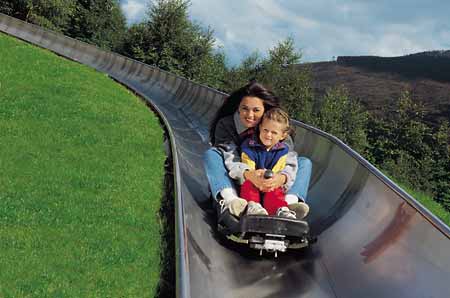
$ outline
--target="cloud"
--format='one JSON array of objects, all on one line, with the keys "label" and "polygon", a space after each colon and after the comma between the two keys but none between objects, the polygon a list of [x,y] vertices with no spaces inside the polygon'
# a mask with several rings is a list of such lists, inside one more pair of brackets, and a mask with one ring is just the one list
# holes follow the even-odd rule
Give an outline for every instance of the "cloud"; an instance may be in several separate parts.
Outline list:
[{"label": "cloud", "polygon": [[129,0],[121,4],[121,7],[129,24],[138,22],[140,21],[144,18],[146,9],[146,5],[144,1],[140,0]]},{"label": "cloud", "polygon": [[240,2],[234,1],[227,2],[223,1],[214,2],[214,14],[211,14],[211,8],[210,1],[202,0],[193,0],[190,9],[191,16],[195,19],[199,20],[204,24],[210,25],[214,29],[215,35],[223,43],[225,52],[228,58],[228,62],[233,65],[239,63],[242,58],[256,51],[264,53],[287,35],[283,36],[287,24],[282,22],[283,17],[285,12],[273,1],[261,0],[263,1],[244,1]]},{"label": "cloud", "polygon": [[[210,26],[214,31],[218,46],[222,47],[231,65],[237,64],[246,56],[257,50],[262,53],[273,47],[280,41],[289,36],[293,37],[297,47],[301,48],[303,55],[303,61],[322,61],[331,60],[333,56],[352,55],[369,55],[396,56],[426,50],[450,48],[450,26],[447,14],[450,9],[450,1],[434,0],[425,1],[419,0],[381,0],[377,1],[359,0],[323,0],[307,1],[285,0],[215,0],[191,0],[189,11],[191,18],[205,26]],[[133,22],[143,18],[146,5],[151,0],[129,0],[122,6],[126,12],[128,21]]]}]

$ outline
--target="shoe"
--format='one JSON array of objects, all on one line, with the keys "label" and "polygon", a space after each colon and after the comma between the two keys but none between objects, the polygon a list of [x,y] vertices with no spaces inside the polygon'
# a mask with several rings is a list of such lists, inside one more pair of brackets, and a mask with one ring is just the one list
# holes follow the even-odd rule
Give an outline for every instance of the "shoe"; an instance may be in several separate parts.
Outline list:
[{"label": "shoe", "polygon": [[289,203],[288,208],[296,213],[297,220],[298,219],[302,219],[308,215],[310,207],[305,203],[303,202],[299,202],[297,203],[290,204]]},{"label": "shoe", "polygon": [[277,211],[276,215],[279,217],[289,218],[292,219],[296,219],[296,213],[288,208],[289,207],[280,207]]},{"label": "shoe", "polygon": [[241,198],[237,198],[226,200],[222,200],[220,204],[221,204],[221,210],[222,214],[227,208],[231,214],[237,217],[240,217],[241,213],[244,211],[248,204],[246,200]]},{"label": "shoe", "polygon": [[250,201],[249,203],[248,201],[247,214],[248,215],[268,215],[268,213],[266,209],[262,207],[260,203],[255,203],[257,202]]}]

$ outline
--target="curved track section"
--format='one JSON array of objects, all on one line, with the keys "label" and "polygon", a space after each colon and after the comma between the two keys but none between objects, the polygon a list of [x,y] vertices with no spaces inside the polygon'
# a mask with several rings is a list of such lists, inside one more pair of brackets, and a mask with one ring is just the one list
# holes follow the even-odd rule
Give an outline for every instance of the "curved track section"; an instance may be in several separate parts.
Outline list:
[{"label": "curved track section", "polygon": [[106,73],[140,94],[158,110],[171,134],[176,179],[177,237],[177,297],[184,297],[373,297],[447,297],[450,292],[450,231],[447,227],[356,153],[335,138],[309,126],[297,122],[296,146],[299,153],[310,158],[313,163],[313,174],[310,192],[312,212],[309,219],[313,231],[318,234],[318,241],[311,249],[283,254],[278,258],[257,256],[254,252],[243,249],[218,238],[214,230],[214,217],[210,208],[208,188],[202,165],[202,154],[207,148],[207,125],[224,98],[222,94],[158,69],[97,48],[0,14],[0,30]]}]

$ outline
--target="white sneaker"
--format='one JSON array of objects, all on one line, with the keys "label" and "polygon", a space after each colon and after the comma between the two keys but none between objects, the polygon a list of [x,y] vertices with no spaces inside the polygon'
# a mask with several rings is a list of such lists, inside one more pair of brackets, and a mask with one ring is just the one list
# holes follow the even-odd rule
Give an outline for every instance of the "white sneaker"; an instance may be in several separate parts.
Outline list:
[{"label": "white sneaker", "polygon": [[246,200],[238,197],[235,198],[227,200],[223,200],[223,205],[222,212],[227,209],[229,209],[229,212],[234,215],[234,216],[239,217],[243,211],[244,211],[248,204]]},{"label": "white sneaker", "polygon": [[249,203],[248,201],[247,214],[248,215],[268,215],[268,213],[266,209],[262,207],[260,203],[255,203],[257,202],[250,201]]},{"label": "white sneaker", "polygon": [[276,215],[280,217],[283,217],[292,219],[296,219],[296,213],[288,208],[289,207],[280,207],[277,211]]},{"label": "white sneaker", "polygon": [[288,205],[289,209],[295,212],[296,214],[297,219],[302,219],[308,215],[310,207],[305,203],[303,202],[298,202],[296,203],[290,204]]}]

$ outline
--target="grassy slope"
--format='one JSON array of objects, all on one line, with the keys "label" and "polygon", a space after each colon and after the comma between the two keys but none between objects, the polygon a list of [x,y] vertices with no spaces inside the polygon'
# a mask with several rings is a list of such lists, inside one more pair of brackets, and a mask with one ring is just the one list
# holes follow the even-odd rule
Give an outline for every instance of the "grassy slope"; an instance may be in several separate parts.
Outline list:
[{"label": "grassy slope", "polygon": [[160,238],[161,227],[158,214],[162,192],[163,162],[162,132],[157,119],[139,99],[104,75],[86,67],[60,58],[48,52],[0,34],[0,269],[0,297],[153,297],[159,280]]},{"label": "grassy slope", "polygon": [[400,186],[413,197],[418,201],[425,207],[440,219],[448,226],[450,226],[450,213],[445,210],[439,203],[435,201],[428,195],[421,192],[415,191],[410,187],[400,183],[401,184],[397,184]]}]

